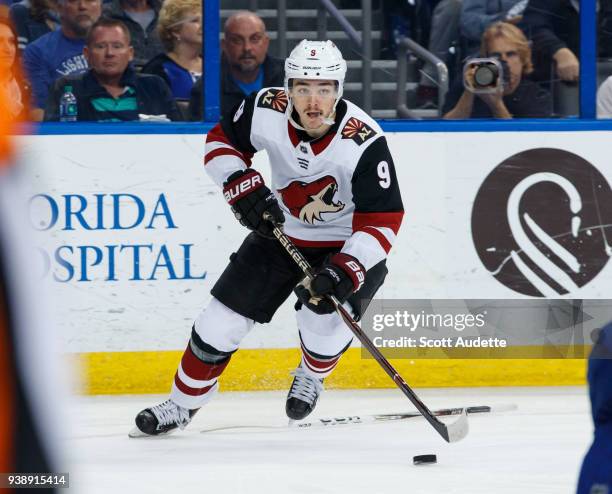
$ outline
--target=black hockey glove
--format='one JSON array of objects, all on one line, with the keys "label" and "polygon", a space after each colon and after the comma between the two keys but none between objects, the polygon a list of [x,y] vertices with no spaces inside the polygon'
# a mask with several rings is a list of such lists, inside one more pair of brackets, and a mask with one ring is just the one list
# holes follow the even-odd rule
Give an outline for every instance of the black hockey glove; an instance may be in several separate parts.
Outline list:
[{"label": "black hockey glove", "polygon": [[353,256],[343,253],[338,253],[331,256],[328,260],[316,274],[312,280],[304,279],[294,290],[299,300],[311,310],[318,314],[329,314],[335,311],[333,304],[324,295],[333,295],[343,304],[353,293],[360,289],[364,282],[366,270],[360,262]]},{"label": "black hockey glove", "polygon": [[276,197],[264,183],[263,178],[256,170],[249,169],[234,172],[224,184],[223,190],[225,199],[230,205],[235,216],[241,224],[263,236],[273,238],[272,231],[273,225],[261,217],[266,210],[271,214],[277,223],[283,223],[285,219],[284,215],[278,204]]}]

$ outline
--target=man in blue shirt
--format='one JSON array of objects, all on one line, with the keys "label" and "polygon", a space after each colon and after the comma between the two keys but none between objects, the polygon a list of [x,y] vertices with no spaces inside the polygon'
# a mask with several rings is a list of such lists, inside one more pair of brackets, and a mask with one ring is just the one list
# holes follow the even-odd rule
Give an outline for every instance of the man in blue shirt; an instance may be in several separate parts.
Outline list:
[{"label": "man in blue shirt", "polygon": [[49,89],[56,79],[70,75],[75,75],[85,72],[88,67],[83,51],[88,30],[101,15],[102,0],[59,0],[58,4],[61,26],[59,30],[51,32],[41,37],[26,47],[23,58],[24,68],[32,85],[34,113],[35,120],[42,120],[43,114]]},{"label": "man in blue shirt", "polygon": [[254,13],[246,11],[240,11],[229,17],[224,26],[224,38],[221,43],[222,52],[221,77],[221,113],[227,112],[242,102],[246,95],[258,91],[263,87],[282,87],[284,83],[284,61],[267,55],[269,40],[263,20]]}]

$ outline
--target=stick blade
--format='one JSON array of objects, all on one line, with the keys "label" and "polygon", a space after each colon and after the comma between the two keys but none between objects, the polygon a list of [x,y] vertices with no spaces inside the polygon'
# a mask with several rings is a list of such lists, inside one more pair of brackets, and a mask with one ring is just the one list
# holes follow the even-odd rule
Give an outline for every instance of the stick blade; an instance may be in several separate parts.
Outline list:
[{"label": "stick blade", "polygon": [[467,414],[467,410],[464,408],[459,418],[453,422],[449,424],[445,424],[446,432],[446,437],[443,437],[450,443],[457,442],[465,438],[469,431],[469,424]]}]

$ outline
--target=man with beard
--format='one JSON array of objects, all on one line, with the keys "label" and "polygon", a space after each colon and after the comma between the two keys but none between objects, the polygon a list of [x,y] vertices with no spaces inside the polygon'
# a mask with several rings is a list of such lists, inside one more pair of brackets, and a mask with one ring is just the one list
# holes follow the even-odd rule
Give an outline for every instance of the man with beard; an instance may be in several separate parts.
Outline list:
[{"label": "man with beard", "polygon": [[61,77],[80,74],[86,71],[88,67],[83,51],[88,30],[101,15],[102,0],[59,0],[57,8],[60,16],[61,26],[59,30],[48,33],[27,46],[23,56],[24,67],[32,86],[34,111],[32,116],[36,120],[42,120],[49,90],[54,81]]},{"label": "man with beard", "polygon": [[282,87],[284,78],[283,61],[267,55],[269,40],[263,20],[257,14],[247,11],[240,11],[229,17],[224,26],[224,38],[221,43],[222,52],[221,75],[221,113],[225,113],[240,103],[246,96],[265,87]]}]

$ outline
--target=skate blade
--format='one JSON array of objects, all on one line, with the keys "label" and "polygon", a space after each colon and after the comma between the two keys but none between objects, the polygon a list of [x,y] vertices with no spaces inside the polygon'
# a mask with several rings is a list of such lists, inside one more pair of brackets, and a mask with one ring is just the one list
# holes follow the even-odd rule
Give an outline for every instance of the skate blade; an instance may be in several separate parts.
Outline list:
[{"label": "skate blade", "polygon": [[132,438],[151,437],[153,437],[149,435],[144,433],[137,428],[139,427],[135,427],[128,433],[128,437]]},{"label": "skate blade", "polygon": [[167,435],[171,434],[175,432],[180,429],[173,429],[165,432],[161,432],[157,434],[148,434],[141,431],[138,427],[134,427],[128,434],[128,437],[133,438],[152,438],[163,437]]}]

